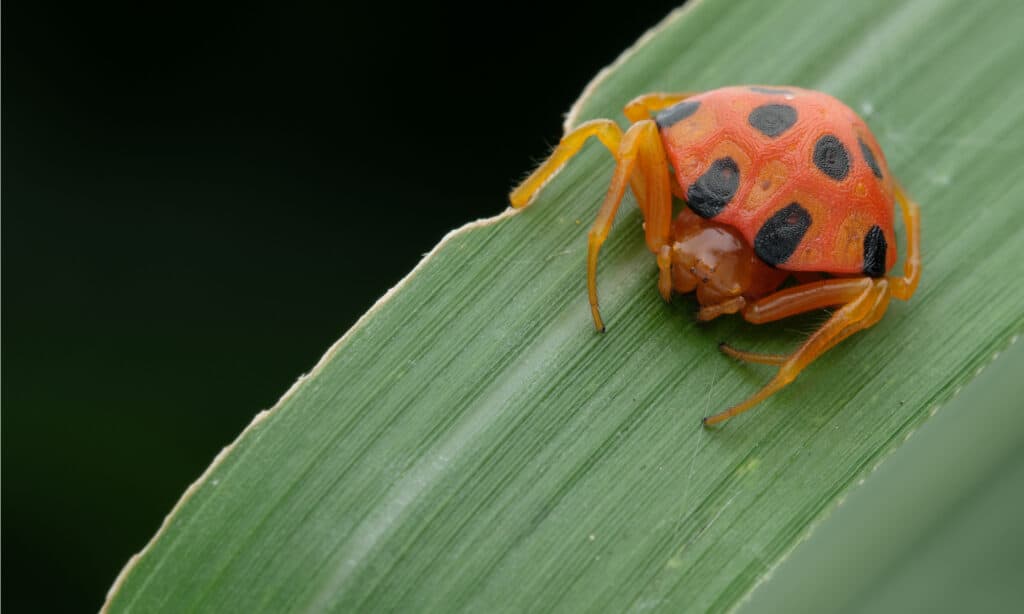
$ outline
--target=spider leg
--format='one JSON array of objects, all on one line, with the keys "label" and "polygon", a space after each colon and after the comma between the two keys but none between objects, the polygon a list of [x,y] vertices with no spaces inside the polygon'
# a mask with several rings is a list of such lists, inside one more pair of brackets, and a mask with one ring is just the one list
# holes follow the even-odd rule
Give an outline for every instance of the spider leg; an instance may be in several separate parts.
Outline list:
[{"label": "spider leg", "polygon": [[921,266],[920,243],[920,213],[919,206],[907,196],[901,186],[897,184],[894,191],[896,199],[900,206],[907,235],[907,253],[904,265],[904,277],[889,277],[892,295],[902,300],[908,300],[914,293],[920,280]]},{"label": "spider leg", "polygon": [[[634,124],[644,120],[651,119],[653,113],[671,106],[696,94],[696,92],[686,92],[684,93],[651,93],[640,95],[629,102],[623,109],[624,115]],[[671,284],[665,273],[666,269],[662,268],[662,278],[659,282],[659,288],[665,300],[669,300],[671,292]],[[685,193],[679,185],[674,173],[670,173],[670,189],[672,194],[681,199],[685,199]],[[642,174],[634,178],[631,185],[635,193],[646,192],[644,184],[645,176]]]},{"label": "spider leg", "polygon": [[[857,278],[853,279],[831,279],[814,281],[782,290],[748,303],[739,311],[747,321],[756,324],[761,324],[815,310],[846,303],[856,298],[872,285],[871,278]],[[735,348],[722,342],[719,347],[726,354],[739,360],[767,364],[781,364],[788,355],[772,354],[760,354]],[[701,308],[701,313],[715,306]]]},{"label": "spider leg", "polygon": [[778,365],[784,364],[790,355],[782,354],[769,354],[749,352],[737,349],[722,341],[719,345],[719,350],[727,355],[741,361]]},{"label": "spider leg", "polygon": [[595,137],[614,155],[618,152],[622,136],[622,130],[615,122],[605,119],[587,121],[562,138],[559,144],[546,161],[510,193],[510,200],[513,208],[522,208],[528,205],[536,193],[568,160],[575,156],[590,137]]},{"label": "spider leg", "polygon": [[623,113],[633,124],[644,119],[650,119],[652,112],[664,109],[696,94],[696,92],[686,92],[684,93],[650,93],[641,95],[633,99],[624,107]]},{"label": "spider leg", "polygon": [[596,285],[597,262],[599,251],[609,232],[627,185],[631,185],[644,218],[646,242],[650,250],[659,256],[659,287],[664,295],[671,290],[670,263],[663,248],[668,244],[671,232],[672,194],[667,160],[655,121],[648,119],[636,122],[624,133],[613,121],[600,119],[585,122],[564,137],[548,159],[511,192],[510,200],[514,208],[526,207],[538,191],[566,162],[578,153],[589,138],[596,136],[616,158],[616,167],[603,203],[588,236],[587,274],[589,299],[596,328],[603,332],[604,325],[599,312]]},{"label": "spider leg", "polygon": [[[623,135],[621,128],[612,120],[598,119],[585,122],[563,137],[557,147],[545,161],[518,186],[510,193],[510,202],[514,208],[523,208],[529,205],[537,192],[573,157],[577,155],[589,138],[596,137],[614,156],[618,156],[620,145]],[[647,170],[634,174],[631,178],[630,183],[639,206],[646,219],[648,195],[651,190],[661,190],[660,182],[650,187],[646,185]],[[641,167],[648,166],[657,161],[650,160],[651,155],[644,155],[641,160]],[[663,159],[664,152],[658,147],[658,151]],[[652,198],[661,198],[656,194],[652,194]]]},{"label": "spider leg", "polygon": [[656,125],[652,120],[644,120],[632,125],[622,138],[619,149],[616,153],[617,164],[605,198],[588,236],[588,256],[587,263],[588,293],[595,325],[600,332],[605,329],[598,305],[596,278],[599,251],[609,232],[627,185],[636,172],[643,177],[644,192],[638,195],[638,201],[647,205],[641,207],[645,220],[645,234],[649,249],[657,255],[660,268],[659,289],[667,278],[669,259],[664,257],[671,230],[671,191],[669,183],[667,162]]},{"label": "spider leg", "polygon": [[799,349],[787,356],[758,354],[734,350],[726,346],[722,348],[727,354],[744,360],[780,365],[774,378],[759,391],[743,402],[720,413],[703,419],[703,424],[707,426],[717,424],[746,411],[793,381],[800,372],[821,355],[851,335],[876,323],[886,311],[891,294],[888,279],[856,278],[852,279],[832,279],[787,289],[771,295],[753,303],[743,310],[744,317],[754,323],[767,322],[798,313],[831,305],[842,305],[825,324],[809,337]]},{"label": "spider leg", "polygon": [[847,303],[857,298],[873,285],[873,279],[866,277],[838,278],[821,280],[794,286],[779,291],[747,304],[742,310],[743,318],[754,324],[763,324],[810,311]]},{"label": "spider leg", "polygon": [[722,302],[706,306],[702,305],[699,310],[697,317],[698,321],[705,322],[715,319],[721,315],[735,313],[741,311],[747,303],[746,299],[742,296],[737,296]]},{"label": "spider leg", "polygon": [[[697,92],[659,93],[642,94],[629,102],[623,109],[624,115],[634,124],[642,121],[651,119],[653,113],[674,105],[696,94]],[[666,301],[670,300],[672,288],[670,271],[669,256],[664,253],[659,253],[659,269],[661,273],[658,284],[660,293]],[[671,194],[677,198],[686,199],[686,194],[674,173],[670,172],[669,177],[670,182],[669,187]],[[631,185],[635,193],[646,192],[645,179],[647,172],[634,177]]]},{"label": "spider leg", "polygon": [[807,283],[774,293],[748,305],[742,310],[745,319],[756,324],[773,321],[799,313],[835,305],[843,306],[794,353],[789,355],[760,354],[738,350],[725,344],[720,345],[720,350],[733,357],[745,361],[779,365],[779,372],[765,387],[744,402],[703,420],[704,425],[720,423],[749,409],[789,383],[808,365],[823,353],[854,333],[874,325],[884,313],[892,296],[904,300],[911,298],[919,284],[921,271],[920,238],[920,207],[907,196],[902,187],[897,184],[894,191],[897,202],[900,206],[907,235],[908,244],[902,277],[838,279],[830,279]]}]

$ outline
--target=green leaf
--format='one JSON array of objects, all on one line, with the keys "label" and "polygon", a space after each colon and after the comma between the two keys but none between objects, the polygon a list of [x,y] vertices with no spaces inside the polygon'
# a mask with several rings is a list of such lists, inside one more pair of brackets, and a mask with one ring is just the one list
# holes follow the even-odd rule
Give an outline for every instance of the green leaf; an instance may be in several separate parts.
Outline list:
[{"label": "green leaf", "polygon": [[414,611],[728,609],[737,605],[851,489],[1024,328],[1024,206],[1024,81],[1019,78],[1024,51],[1024,5],[1012,2],[736,2],[704,0],[674,13],[590,85],[568,121],[621,116],[624,102],[643,91],[697,90],[738,83],[789,84],[828,91],[862,113],[884,148],[891,168],[922,206],[924,265],[921,287],[909,303],[894,301],[883,321],[826,354],[781,393],[715,432],[701,429],[699,418],[743,399],[769,379],[770,368],[734,363],[716,351],[719,339],[760,352],[790,349],[820,321],[820,314],[756,328],[731,317],[698,327],[690,296],[664,305],[655,290],[656,266],[644,243],[631,197],[603,251],[599,281],[608,334],[594,334],[585,296],[585,237],[610,176],[611,159],[593,143],[546,187],[532,208],[468,226],[449,235],[399,286],[382,298],[274,408],[261,414],[186,493],[147,548],[124,569],[106,604],[111,611]]}]

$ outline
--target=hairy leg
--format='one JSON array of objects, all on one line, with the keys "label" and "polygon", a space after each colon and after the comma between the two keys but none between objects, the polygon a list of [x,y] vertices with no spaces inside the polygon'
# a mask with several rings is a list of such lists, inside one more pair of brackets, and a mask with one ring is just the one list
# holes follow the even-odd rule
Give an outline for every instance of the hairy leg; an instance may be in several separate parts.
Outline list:
[{"label": "hairy leg", "polygon": [[614,155],[618,152],[623,132],[616,123],[610,120],[599,119],[586,122],[562,138],[559,144],[546,161],[510,193],[510,200],[513,207],[522,208],[528,205],[536,193],[566,162],[577,154],[589,138],[595,137]]},{"label": "hairy leg", "polygon": [[[859,278],[850,280],[829,280],[807,285],[818,286],[817,290],[808,291],[802,286],[787,289],[753,303],[750,307],[763,306],[758,323],[774,320],[808,310],[841,303],[840,309],[799,348],[793,354],[786,356],[758,354],[722,347],[727,354],[744,360],[779,365],[779,370],[774,378],[759,391],[743,402],[715,415],[702,419],[705,425],[717,424],[748,410],[793,381],[800,372],[821,355],[851,335],[876,323],[886,311],[891,294],[888,281],[884,279]],[[857,288],[856,283],[843,284],[843,282],[860,282],[860,293],[850,296]],[[826,282],[838,282],[830,287]],[[836,299],[847,298],[844,302]]]}]

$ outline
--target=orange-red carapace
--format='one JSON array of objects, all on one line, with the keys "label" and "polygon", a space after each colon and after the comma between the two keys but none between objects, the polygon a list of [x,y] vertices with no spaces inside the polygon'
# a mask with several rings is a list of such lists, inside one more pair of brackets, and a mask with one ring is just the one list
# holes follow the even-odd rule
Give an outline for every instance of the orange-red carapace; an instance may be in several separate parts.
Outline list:
[{"label": "orange-red carapace", "polygon": [[[657,93],[641,95],[627,104],[623,112],[632,124],[625,132],[611,119],[590,120],[565,135],[550,157],[511,193],[513,207],[526,207],[546,181],[595,136],[617,159],[610,186],[589,235],[587,274],[591,310],[597,330],[604,331],[596,290],[597,257],[628,185],[643,215],[646,244],[656,258],[659,271],[658,288],[665,301],[675,293],[696,292],[700,321],[736,312],[755,325],[826,307],[836,307],[830,318],[790,355],[758,354],[719,344],[723,352],[737,359],[779,366],[774,379],[745,401],[701,421],[706,425],[720,423],[750,408],[791,382],[809,363],[847,337],[878,322],[892,297],[909,300],[920,278],[919,210],[891,175],[880,146],[863,120],[847,106],[827,94],[788,86],[736,86],[699,93]],[[908,245],[902,275],[887,275],[897,259],[893,217],[894,201],[901,207]],[[673,195],[686,204],[673,216]],[[782,287],[792,277],[796,284]]]}]

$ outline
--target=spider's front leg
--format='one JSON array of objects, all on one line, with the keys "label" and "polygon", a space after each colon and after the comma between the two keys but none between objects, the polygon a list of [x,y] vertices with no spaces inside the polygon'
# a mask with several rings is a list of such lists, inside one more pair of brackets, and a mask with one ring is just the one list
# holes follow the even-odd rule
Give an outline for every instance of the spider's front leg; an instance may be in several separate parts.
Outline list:
[{"label": "spider's front leg", "polygon": [[642,94],[629,102],[623,110],[624,115],[633,123],[646,119],[650,119],[652,113],[671,107],[694,95],[695,92],[659,93]]},{"label": "spider's front leg", "polygon": [[587,263],[588,293],[595,325],[600,332],[605,330],[598,304],[596,277],[599,252],[610,230],[627,185],[635,175],[639,176],[642,188],[637,197],[645,221],[644,225],[647,245],[652,252],[658,256],[659,266],[662,272],[659,278],[659,289],[668,280],[667,290],[663,290],[663,296],[671,292],[671,278],[662,263],[666,258],[671,230],[671,191],[668,175],[668,165],[656,124],[651,120],[643,120],[632,125],[623,137],[616,155],[617,164],[604,201],[588,236],[588,254]]},{"label": "spider's front leg", "polygon": [[[595,326],[600,332],[605,329],[599,310],[596,283],[596,276],[599,252],[610,230],[627,186],[631,184],[643,217],[646,240],[649,249],[661,259],[670,237],[672,212],[672,192],[669,176],[669,168],[656,123],[647,118],[634,124],[623,134],[616,124],[608,120],[593,120],[583,124],[565,136],[550,157],[509,195],[513,206],[519,208],[527,206],[536,193],[565,163],[579,152],[586,140],[594,135],[614,154],[616,166],[602,205],[588,235],[587,274],[589,299]],[[663,269],[659,284],[660,289],[668,279],[670,284],[662,290],[663,296],[670,295],[671,287],[667,269]]]}]

